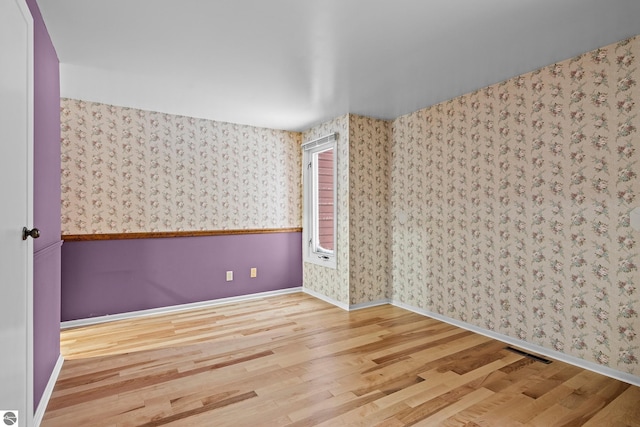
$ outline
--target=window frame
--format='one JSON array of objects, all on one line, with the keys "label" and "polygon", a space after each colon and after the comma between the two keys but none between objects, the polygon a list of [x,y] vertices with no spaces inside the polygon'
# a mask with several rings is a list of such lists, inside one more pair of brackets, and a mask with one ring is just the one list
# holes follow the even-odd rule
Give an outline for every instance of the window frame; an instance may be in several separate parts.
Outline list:
[{"label": "window frame", "polygon": [[[338,247],[337,225],[338,221],[337,188],[337,172],[338,157],[337,148],[337,134],[334,133],[303,144],[303,230],[303,261],[334,269],[337,268],[336,256]],[[333,238],[333,251],[328,251],[318,245],[319,239],[319,232],[318,175],[317,154],[333,149],[333,152]]]}]

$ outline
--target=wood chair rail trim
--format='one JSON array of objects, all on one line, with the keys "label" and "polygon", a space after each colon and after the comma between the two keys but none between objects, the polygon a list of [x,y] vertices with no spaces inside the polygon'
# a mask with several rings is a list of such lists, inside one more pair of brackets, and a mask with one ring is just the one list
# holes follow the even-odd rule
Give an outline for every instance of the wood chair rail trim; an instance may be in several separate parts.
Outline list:
[{"label": "wood chair rail trim", "polygon": [[107,233],[85,234],[69,234],[60,236],[64,242],[74,241],[90,241],[113,240],[140,239],[165,238],[182,237],[197,237],[214,236],[233,235],[256,234],[285,233],[295,233],[303,231],[301,227],[293,227],[291,228],[244,229],[222,230],[203,230],[181,231],[136,232],[124,233]]}]

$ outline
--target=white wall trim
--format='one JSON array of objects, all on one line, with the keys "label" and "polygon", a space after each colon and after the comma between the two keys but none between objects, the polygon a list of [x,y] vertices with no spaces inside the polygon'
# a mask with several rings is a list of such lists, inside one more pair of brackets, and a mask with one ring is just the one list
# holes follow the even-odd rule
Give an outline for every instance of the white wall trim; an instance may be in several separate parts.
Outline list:
[{"label": "white wall trim", "polygon": [[353,311],[383,305],[392,303],[390,299],[382,299],[382,300],[360,303],[352,305],[349,306],[349,311]]},{"label": "white wall trim", "polygon": [[34,414],[33,423],[34,427],[38,427],[40,424],[44,416],[47,407],[63,365],[64,359],[62,355],[59,356],[46,386],[44,390],[37,408]]},{"label": "white wall trim", "polygon": [[[302,292],[324,301],[347,311],[352,311],[381,305],[388,304],[462,328],[543,356],[551,358],[640,387],[640,377],[591,362],[563,353],[492,331],[433,312],[406,304],[396,300],[381,300],[351,305],[340,302],[303,286],[279,290],[232,297],[181,305],[132,312],[64,322],[61,323],[61,329],[97,324],[117,320],[128,319],[157,314],[163,314],[197,308],[201,308],[273,296]],[[46,408],[45,401],[45,394],[47,403],[62,365],[61,357],[58,362],[36,413],[36,418],[42,409],[42,417]],[[46,392],[51,386],[51,391]]]},{"label": "white wall trim", "polygon": [[391,304],[398,307],[429,317],[433,318],[452,325],[477,333],[540,355],[541,355],[610,377],[636,386],[640,386],[640,377],[584,360],[580,358],[517,339],[464,322],[439,314],[423,309],[408,305],[399,301],[392,300]]},{"label": "white wall trim", "polygon": [[369,302],[360,303],[352,305],[346,304],[307,288],[303,287],[302,292],[306,293],[314,297],[336,306],[346,311],[353,311],[387,304],[391,304],[391,299],[385,299]]},{"label": "white wall trim", "polygon": [[316,298],[324,301],[328,303],[336,306],[348,312],[350,308],[348,304],[343,303],[331,298],[310,289],[303,287],[302,292],[306,293]]},{"label": "white wall trim", "polygon": [[301,291],[302,287],[294,287],[285,289],[237,296],[199,302],[170,306],[144,310],[95,317],[61,322],[61,329],[66,329],[103,323],[118,320],[130,319],[159,314],[165,314],[192,309],[208,307],[257,299],[266,297],[296,293]]}]

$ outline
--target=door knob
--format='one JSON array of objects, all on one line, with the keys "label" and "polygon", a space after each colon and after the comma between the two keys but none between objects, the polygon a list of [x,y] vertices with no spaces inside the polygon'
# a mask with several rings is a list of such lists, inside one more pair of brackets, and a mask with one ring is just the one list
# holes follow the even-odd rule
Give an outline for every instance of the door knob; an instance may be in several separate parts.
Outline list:
[{"label": "door knob", "polygon": [[40,235],[40,231],[36,228],[34,228],[30,230],[26,227],[23,227],[22,234],[22,240],[26,240],[29,236],[33,238],[33,239],[37,239]]}]

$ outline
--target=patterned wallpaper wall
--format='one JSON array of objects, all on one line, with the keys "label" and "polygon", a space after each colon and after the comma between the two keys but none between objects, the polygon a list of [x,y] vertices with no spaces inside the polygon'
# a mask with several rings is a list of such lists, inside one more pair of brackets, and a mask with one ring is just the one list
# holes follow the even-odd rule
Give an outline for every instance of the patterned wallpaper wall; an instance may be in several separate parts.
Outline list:
[{"label": "patterned wallpaper wall", "polygon": [[640,375],[640,319],[638,233],[629,227],[629,210],[640,204],[639,153],[640,101],[640,39],[634,38],[542,69],[394,120],[391,186],[393,281],[394,299],[491,330],[636,375]]},{"label": "patterned wallpaper wall", "polygon": [[354,115],[349,115],[349,221],[350,305],[391,299],[391,265],[389,211],[389,186],[390,178],[391,122]]},{"label": "patterned wallpaper wall", "polygon": [[337,269],[333,269],[310,263],[303,263],[303,281],[305,287],[346,305],[352,305],[382,300],[391,298],[390,255],[389,194],[390,122],[354,115],[345,115],[315,127],[303,134],[304,143],[334,132],[338,132],[338,224]]},{"label": "patterned wallpaper wall", "polygon": [[61,99],[62,140],[62,234],[120,233],[126,232],[278,228],[301,227],[301,154],[299,133],[266,129],[68,99]]},{"label": "patterned wallpaper wall", "polygon": [[314,127],[302,134],[302,142],[307,142],[327,135],[336,132],[338,135],[336,143],[337,149],[337,237],[336,270],[315,264],[305,262],[303,266],[303,279],[304,287],[344,304],[349,304],[349,169],[349,116],[345,115]]}]

